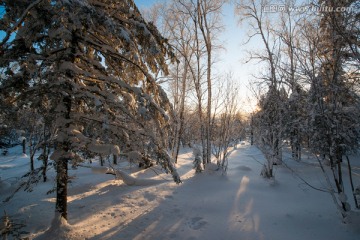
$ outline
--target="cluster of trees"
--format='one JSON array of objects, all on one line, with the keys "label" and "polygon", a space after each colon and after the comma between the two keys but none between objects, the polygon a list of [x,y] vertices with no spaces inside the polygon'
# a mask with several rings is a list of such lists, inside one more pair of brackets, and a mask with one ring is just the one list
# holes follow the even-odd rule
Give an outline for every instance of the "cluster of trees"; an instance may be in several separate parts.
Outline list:
[{"label": "cluster of trees", "polygon": [[[181,145],[194,147],[195,165],[196,172],[201,172],[215,155],[220,170],[227,171],[228,148],[246,136],[247,120],[240,114],[236,82],[231,73],[216,75],[214,67],[217,52],[221,47],[218,37],[222,27],[221,13],[226,0],[172,0],[157,4],[145,14],[146,21],[132,0],[117,1],[113,0],[33,1],[5,0],[0,3],[3,14],[0,20],[0,30],[5,35],[0,41],[0,145],[7,145],[17,139],[26,139],[29,147],[30,173],[41,174],[45,182],[49,159],[53,160],[56,171],[56,212],[67,220],[67,200],[68,164],[75,165],[94,156],[113,156],[114,165],[120,153],[149,166],[152,158],[172,175],[175,182],[181,182],[175,167]],[[334,7],[346,7],[352,11],[294,12],[289,10],[295,1],[285,1],[288,7],[282,12],[267,14],[263,11],[268,1],[247,0],[236,2],[236,9],[241,21],[249,21],[254,34],[264,45],[264,51],[251,53],[251,59],[259,59],[267,64],[268,70],[261,76],[258,109],[250,118],[251,137],[265,154],[267,161],[262,172],[265,177],[273,177],[273,165],[282,163],[282,151],[285,140],[289,142],[293,157],[299,161],[304,144],[319,157],[319,164],[329,163],[340,202],[339,207],[344,216],[349,209],[343,182],[343,159],[346,158],[351,178],[351,165],[347,155],[358,148],[360,134],[359,63],[359,2],[322,0],[312,3]],[[41,169],[34,169],[34,157],[37,150],[42,151],[39,159],[43,161]]]},{"label": "cluster of trees", "polygon": [[[0,138],[1,148],[20,141],[24,143],[24,153],[29,151],[30,167],[28,176],[34,181],[47,180],[46,172],[49,164],[53,164],[56,171],[56,213],[67,220],[67,189],[69,165],[75,166],[98,155],[102,164],[105,156],[112,156],[114,165],[121,154],[131,160],[142,161],[141,165],[150,166],[153,159],[171,174],[175,182],[181,183],[175,165],[181,144],[198,148],[196,172],[201,172],[210,161],[212,153],[217,159],[219,167],[226,171],[229,146],[245,135],[245,121],[238,108],[236,87],[230,73],[220,78],[213,74],[214,51],[220,47],[215,45],[217,33],[221,28],[221,8],[226,1],[184,0],[168,1],[166,5],[157,6],[146,15],[154,20],[146,21],[132,0],[119,1],[109,0],[99,2],[95,0],[54,1],[40,0],[34,1],[6,0],[1,2],[2,16],[0,20],[0,30],[4,36],[0,39],[0,121]],[[43,163],[41,168],[34,168],[35,151],[41,151],[39,159]],[[212,91],[213,85],[220,85],[217,91]],[[164,16],[155,10],[164,10]],[[168,87],[167,94],[163,88],[164,85]]]},{"label": "cluster of trees", "polygon": [[[344,217],[350,206],[344,195],[343,161],[347,163],[351,182],[351,166],[348,155],[359,148],[360,127],[359,68],[360,64],[359,41],[360,28],[359,13],[359,1],[342,1],[321,0],[311,2],[311,6],[317,6],[318,12],[291,11],[294,7],[295,1],[285,1],[286,5],[282,12],[274,13],[267,13],[263,11],[263,6],[270,5],[270,1],[260,1],[251,0],[238,3],[237,7],[241,20],[250,20],[254,36],[259,36],[265,47],[265,51],[252,53],[251,58],[259,59],[265,62],[269,69],[261,78],[261,82],[265,89],[259,98],[258,110],[252,116],[251,124],[255,139],[267,158],[267,163],[264,167],[263,174],[268,177],[273,177],[273,164],[281,164],[283,142],[287,140],[290,144],[292,155],[297,160],[301,160],[301,150],[304,145],[317,156],[322,167],[327,163],[331,170],[336,190],[331,190],[339,195],[338,205]],[[354,195],[355,205],[359,206]],[[354,187],[352,183],[352,190],[354,194]],[[340,8],[344,11],[335,11]]]},{"label": "cluster of trees", "polygon": [[246,118],[240,114],[236,82],[231,73],[215,73],[214,68],[217,53],[221,48],[219,41],[219,36],[224,28],[222,22],[222,7],[229,1],[223,0],[171,0],[156,4],[153,8],[146,11],[146,15],[149,20],[155,23],[174,49],[178,62],[170,68],[170,75],[167,80],[169,87],[169,94],[172,100],[177,117],[172,128],[172,135],[173,157],[177,160],[180,144],[197,144],[198,150],[203,154],[196,154],[197,159],[202,158],[202,168],[206,168],[207,164],[211,162],[211,155],[216,156],[219,167],[224,169],[228,154],[227,148],[245,135]]},{"label": "cluster of trees", "polygon": [[76,165],[90,154],[118,155],[122,152],[138,151],[143,156],[151,156],[167,171],[171,173],[175,182],[181,181],[168,152],[168,134],[174,114],[167,95],[154,77],[158,73],[168,74],[168,63],[176,60],[173,51],[154,25],[145,21],[132,0],[118,1],[109,0],[105,1],[30,1],[4,0],[0,6],[3,12],[0,22],[0,30],[5,34],[0,43],[0,95],[2,140],[8,138],[11,129],[21,129],[31,148],[30,156],[33,160],[35,150],[42,149],[43,171],[45,173],[51,146],[50,159],[54,161],[56,172],[56,210],[63,218],[67,219],[67,200],[68,164]]}]

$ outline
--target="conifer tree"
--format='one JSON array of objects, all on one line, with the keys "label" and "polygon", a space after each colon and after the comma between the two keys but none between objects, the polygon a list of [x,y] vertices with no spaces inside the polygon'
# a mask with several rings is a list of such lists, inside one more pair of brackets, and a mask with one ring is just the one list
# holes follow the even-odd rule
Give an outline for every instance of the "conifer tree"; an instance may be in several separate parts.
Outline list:
[{"label": "conifer tree", "polygon": [[172,173],[175,182],[179,183],[180,179],[166,150],[166,130],[172,109],[165,93],[154,79],[153,74],[160,71],[167,75],[166,56],[173,60],[173,54],[165,39],[161,37],[155,26],[145,21],[132,0],[119,1],[107,0],[101,2],[92,0],[56,1],[34,1],[6,0],[1,3],[5,10],[0,26],[7,34],[1,42],[0,49],[2,53],[0,64],[3,74],[0,85],[2,101],[11,102],[15,108],[30,102],[33,109],[39,108],[39,103],[46,101],[55,119],[53,123],[57,130],[54,140],[55,149],[51,156],[55,163],[57,175],[56,200],[56,211],[62,218],[67,219],[67,199],[68,163],[74,164],[81,159],[81,152],[90,151],[100,154],[120,154],[118,142],[126,140],[129,147],[139,141],[153,143],[152,152],[157,155],[160,164],[168,171]]}]

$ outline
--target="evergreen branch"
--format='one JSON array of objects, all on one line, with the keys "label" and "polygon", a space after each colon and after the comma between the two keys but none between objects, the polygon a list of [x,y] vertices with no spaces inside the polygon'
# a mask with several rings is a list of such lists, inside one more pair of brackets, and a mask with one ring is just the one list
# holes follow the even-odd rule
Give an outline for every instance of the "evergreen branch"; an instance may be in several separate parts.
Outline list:
[{"label": "evergreen branch", "polygon": [[0,44],[0,49],[2,48],[4,44],[8,41],[11,35],[11,33],[15,31],[23,22],[29,11],[42,1],[44,0],[37,0],[29,5],[20,17],[18,21],[10,28],[6,31],[6,34],[4,38]]}]

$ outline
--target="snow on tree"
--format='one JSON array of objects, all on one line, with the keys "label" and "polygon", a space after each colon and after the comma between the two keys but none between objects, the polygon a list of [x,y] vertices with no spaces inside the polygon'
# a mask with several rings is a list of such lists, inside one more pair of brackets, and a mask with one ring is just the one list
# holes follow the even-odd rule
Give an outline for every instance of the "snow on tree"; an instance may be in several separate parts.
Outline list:
[{"label": "snow on tree", "polygon": [[286,103],[285,110],[286,114],[285,127],[285,135],[290,141],[290,145],[293,159],[297,160],[301,160],[301,155],[302,143],[305,135],[307,119],[306,108],[305,109],[306,103],[306,97],[307,97],[306,93],[301,86],[297,86],[291,94],[288,99]]},{"label": "snow on tree", "polygon": [[[359,122],[359,96],[355,92],[351,83],[347,77],[345,71],[346,64],[351,53],[346,42],[337,29],[340,26],[346,27],[346,19],[343,12],[330,11],[328,12],[322,12],[320,22],[320,32],[323,36],[320,41],[318,52],[321,60],[321,64],[317,76],[312,83],[309,95],[309,103],[311,107],[310,115],[311,137],[311,143],[312,149],[328,161],[333,174],[336,190],[339,196],[339,201],[342,208],[342,216],[346,217],[346,212],[350,210],[348,202],[345,201],[344,194],[343,171],[342,167],[343,157],[355,150],[359,148],[359,139],[360,135],[358,126]],[[318,2],[334,9],[348,6],[349,1],[332,1],[322,0]],[[350,162],[348,162],[350,171],[351,171]]]},{"label": "snow on tree", "polygon": [[262,171],[262,176],[269,178],[273,178],[273,165],[277,164],[281,164],[282,160],[282,141],[284,134],[284,118],[283,118],[285,109],[284,104],[287,100],[287,96],[284,89],[278,90],[273,87],[270,87],[267,93],[262,96],[258,104],[260,109],[253,117],[252,121],[254,134],[257,140],[257,144],[264,154],[267,161]]},{"label": "snow on tree", "polygon": [[194,155],[193,168],[195,169],[196,173],[199,173],[203,171],[202,160],[202,151],[200,147],[196,146],[194,147],[193,148],[193,157]]},{"label": "snow on tree", "polygon": [[266,73],[259,77],[261,84],[265,85],[266,93],[261,96],[258,103],[260,111],[253,116],[252,123],[252,134],[257,135],[257,143],[267,158],[267,162],[263,170],[263,176],[268,177],[273,177],[273,164],[281,164],[282,160],[282,145],[284,134],[284,101],[287,95],[278,72],[279,62],[281,55],[279,51],[279,42],[272,39],[275,39],[273,26],[276,22],[263,12],[263,6],[266,2],[261,2],[254,0],[248,0],[244,1],[236,1],[236,11],[239,17],[240,22],[248,21],[250,26],[249,40],[256,36],[260,36],[264,47],[264,51],[251,52],[250,60],[264,61],[268,68]]},{"label": "snow on tree", "polygon": [[[118,155],[120,147],[152,143],[154,153],[163,167],[172,174],[175,182],[180,183],[180,178],[166,150],[167,145],[166,140],[169,117],[173,116],[171,106],[164,91],[154,79],[154,73],[161,71],[167,75],[167,60],[173,60],[172,50],[153,24],[145,22],[132,0],[118,1],[109,0],[100,2],[94,0],[54,1],[38,1],[30,3],[18,0],[6,0],[1,3],[5,10],[0,25],[0,29],[8,33],[0,43],[1,54],[0,65],[3,75],[0,86],[1,90],[1,101],[11,102],[13,107],[18,107],[25,102],[29,103],[34,110],[40,108],[40,103],[46,102],[55,120],[53,124],[57,130],[53,137],[55,148],[51,158],[55,162],[57,174],[57,191],[56,210],[63,218],[67,219],[67,199],[68,163],[76,164],[82,158],[79,153],[94,150]],[[7,37],[14,33],[14,38]]]}]

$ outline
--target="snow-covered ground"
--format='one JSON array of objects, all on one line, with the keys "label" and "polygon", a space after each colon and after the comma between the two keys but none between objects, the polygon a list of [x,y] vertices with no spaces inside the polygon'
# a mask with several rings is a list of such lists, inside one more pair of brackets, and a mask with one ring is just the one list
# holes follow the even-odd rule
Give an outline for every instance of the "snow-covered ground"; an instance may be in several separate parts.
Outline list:
[{"label": "snow-covered ground", "polygon": [[[335,207],[330,195],[313,189],[300,180],[299,176],[318,188],[326,188],[326,182],[316,162],[311,158],[305,158],[300,164],[285,156],[285,162],[291,169],[281,166],[275,167],[275,180],[266,180],[260,176],[262,164],[265,160],[262,154],[257,148],[246,144],[239,145],[231,152],[227,175],[222,175],[220,171],[209,170],[197,175],[192,168],[193,155],[190,149],[183,149],[177,167],[183,181],[179,186],[173,183],[171,176],[165,174],[157,167],[135,172],[123,164],[123,169],[137,179],[146,179],[141,182],[151,184],[146,186],[128,186],[120,180],[115,180],[114,176],[95,171],[89,166],[98,166],[97,162],[70,170],[71,181],[69,185],[68,224],[63,223],[61,229],[55,228],[48,230],[54,217],[54,193],[45,194],[54,187],[54,174],[53,169],[49,171],[49,181],[45,183],[39,182],[32,192],[19,191],[10,202],[0,204],[0,217],[6,212],[14,222],[26,224],[20,231],[27,231],[29,239],[103,239],[182,239],[267,240],[330,240],[334,239],[351,240],[360,239],[360,225],[358,212],[354,213],[352,223],[344,224]],[[0,156],[0,191],[1,201],[10,195],[17,185],[18,178],[29,169],[28,157],[22,156],[20,148],[10,149],[8,156]],[[354,181],[360,186],[360,162],[355,168]]]}]

